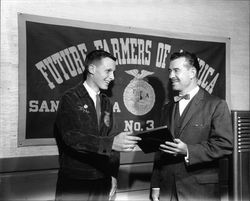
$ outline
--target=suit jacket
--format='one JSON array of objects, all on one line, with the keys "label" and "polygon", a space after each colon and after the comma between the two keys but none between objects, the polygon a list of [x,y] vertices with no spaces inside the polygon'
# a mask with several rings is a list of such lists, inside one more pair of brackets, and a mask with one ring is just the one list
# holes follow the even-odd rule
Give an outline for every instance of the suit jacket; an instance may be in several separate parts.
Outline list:
[{"label": "suit jacket", "polygon": [[104,178],[110,176],[117,176],[119,165],[119,153],[112,151],[112,145],[115,134],[111,132],[113,120],[112,115],[112,107],[110,102],[106,95],[102,94],[100,95],[101,103],[101,113],[100,128],[98,129],[97,117],[94,103],[85,88],[82,81],[75,87],[67,91],[61,98],[57,113],[55,124],[55,137],[56,137],[59,149],[60,172],[71,178],[80,179],[95,179]]},{"label": "suit jacket", "polygon": [[[209,94],[201,88],[190,102],[190,105],[183,119],[180,130],[178,134],[178,138],[188,145],[189,163],[187,164],[183,156],[179,156],[175,157],[169,154],[162,152],[157,152],[155,155],[155,159],[151,183],[151,187],[159,187],[161,190],[161,197],[171,197],[173,187],[176,187],[176,192],[179,200],[215,200],[219,198],[218,183],[219,163],[219,159],[232,153],[233,143],[232,123],[229,110],[225,101]],[[162,111],[161,120],[162,125],[168,125],[173,133],[174,127],[174,111],[177,103],[171,102],[164,106]]]}]

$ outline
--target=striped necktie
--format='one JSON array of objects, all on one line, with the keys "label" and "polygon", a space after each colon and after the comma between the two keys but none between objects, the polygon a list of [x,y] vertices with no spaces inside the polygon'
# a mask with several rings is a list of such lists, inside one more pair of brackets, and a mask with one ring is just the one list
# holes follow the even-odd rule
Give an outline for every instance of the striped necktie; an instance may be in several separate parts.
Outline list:
[{"label": "striped necktie", "polygon": [[97,116],[98,126],[98,128],[100,124],[101,112],[101,103],[99,94],[96,94],[96,112]]}]

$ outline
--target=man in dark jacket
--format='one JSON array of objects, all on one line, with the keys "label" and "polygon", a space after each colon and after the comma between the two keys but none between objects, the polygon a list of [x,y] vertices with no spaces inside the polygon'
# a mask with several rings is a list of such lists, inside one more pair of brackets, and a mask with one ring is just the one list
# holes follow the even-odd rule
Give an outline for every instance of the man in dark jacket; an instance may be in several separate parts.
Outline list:
[{"label": "man in dark jacket", "polygon": [[55,125],[55,135],[58,143],[59,151],[60,169],[58,175],[56,198],[57,201],[71,200],[94,201],[100,200],[101,201],[107,200],[114,195],[117,185],[117,176],[119,165],[119,151],[132,151],[137,142],[140,138],[133,136],[129,132],[115,133],[111,132],[113,120],[112,115],[112,106],[106,95],[100,93],[100,89],[107,90],[110,82],[114,80],[114,72],[116,68],[116,59],[110,54],[102,50],[96,50],[89,53],[86,57],[85,64],[85,80],[66,92],[62,97],[58,109]]},{"label": "man in dark jacket", "polygon": [[199,69],[199,64],[195,55],[187,52],[178,52],[171,55],[170,60],[169,75],[172,85],[173,90],[178,91],[180,95],[163,107],[161,119],[162,125],[168,125],[174,136],[174,142],[166,142],[160,146],[160,151],[156,153],[151,183],[153,201],[158,201],[159,199],[163,201],[171,200],[186,201],[211,201],[220,200],[219,187],[219,159],[232,153],[233,143],[232,123],[229,110],[225,101],[209,94],[198,86],[197,81],[197,77]]}]

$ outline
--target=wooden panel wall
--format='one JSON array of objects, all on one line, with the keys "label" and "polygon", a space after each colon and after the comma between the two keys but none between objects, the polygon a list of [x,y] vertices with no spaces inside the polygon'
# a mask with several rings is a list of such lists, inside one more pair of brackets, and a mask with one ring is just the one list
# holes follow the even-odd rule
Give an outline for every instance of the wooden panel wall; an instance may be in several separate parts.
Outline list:
[{"label": "wooden panel wall", "polygon": [[[39,200],[54,200],[55,195],[58,167],[58,155],[52,156],[42,156],[28,157],[10,158],[0,159],[0,200],[9,201],[30,200],[34,201]],[[146,155],[140,152],[138,152],[132,155],[130,153],[128,156],[124,155],[122,159],[122,162],[118,176],[118,189],[116,197],[116,201],[133,200],[141,200],[146,201],[149,197],[150,181],[152,169],[152,154]]]},{"label": "wooden panel wall", "polygon": [[[0,159],[0,200],[7,201],[11,201],[30,200],[35,201],[54,200],[55,195],[58,167],[58,156],[37,156],[35,157],[26,157],[6,159]],[[124,160],[126,163],[121,164],[118,179],[118,189],[115,201],[124,201],[128,200],[139,201],[145,201],[149,200],[150,188],[150,180],[152,169],[151,155],[148,156],[149,161],[141,163],[141,159],[145,157],[142,153],[137,153],[132,161],[127,156]],[[228,160],[221,160],[220,183],[221,201],[229,201],[229,192],[231,185],[229,176],[232,175],[228,168]],[[131,166],[131,162],[135,163]]]}]

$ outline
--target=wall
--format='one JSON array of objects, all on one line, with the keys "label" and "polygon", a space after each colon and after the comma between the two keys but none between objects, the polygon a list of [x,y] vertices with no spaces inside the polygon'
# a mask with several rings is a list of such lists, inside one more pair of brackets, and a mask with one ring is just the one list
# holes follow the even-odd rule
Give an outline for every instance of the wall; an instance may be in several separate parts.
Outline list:
[{"label": "wall", "polygon": [[228,1],[224,0],[208,1],[193,1],[169,0],[165,1],[157,0],[129,0],[125,1],[117,0],[80,0],[71,1],[67,0],[2,0],[1,5],[1,69],[0,71],[1,85],[0,101],[1,105],[0,114],[0,158],[21,156],[50,155],[57,154],[56,146],[28,147],[17,148],[18,103],[18,33],[17,12],[39,15],[93,22],[142,28],[163,30],[170,32],[195,34],[211,36],[231,37],[230,58],[230,78],[231,82],[229,85],[231,94],[229,95],[231,109],[238,110],[249,110],[250,106],[249,75],[249,1]]},{"label": "wall", "polygon": [[76,20],[134,27],[141,28],[161,30],[168,32],[194,34],[209,36],[229,37],[231,39],[230,50],[230,73],[229,81],[227,85],[230,89],[227,100],[232,110],[250,110],[250,92],[249,87],[250,83],[249,62],[249,1],[218,0],[210,1],[202,0],[198,1],[194,0],[129,0],[124,1],[120,0],[42,0],[1,0],[1,57],[0,82],[0,159],[9,158],[33,156],[42,156],[57,155],[57,146],[17,147],[18,113],[18,34],[17,13],[23,13]]}]

